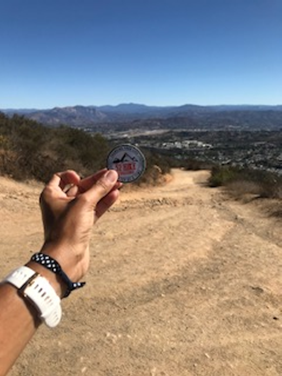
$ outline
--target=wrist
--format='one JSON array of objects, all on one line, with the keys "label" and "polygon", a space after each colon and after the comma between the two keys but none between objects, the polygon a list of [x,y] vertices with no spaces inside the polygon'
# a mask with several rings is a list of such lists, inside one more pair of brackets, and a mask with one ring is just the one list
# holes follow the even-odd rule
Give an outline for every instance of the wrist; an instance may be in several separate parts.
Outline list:
[{"label": "wrist", "polygon": [[58,262],[62,269],[73,282],[77,282],[81,280],[85,275],[89,265],[89,254],[88,250],[78,253],[70,244],[66,244],[51,242],[45,242],[39,252],[48,255],[54,259]]},{"label": "wrist", "polygon": [[82,287],[85,285],[85,282],[73,282],[64,271],[58,261],[49,255],[45,254],[46,253],[38,252],[40,253],[36,253],[32,256],[31,261],[33,261],[41,265],[59,277],[62,282],[66,285],[66,289],[65,293],[62,298],[64,298],[68,297],[72,291]]},{"label": "wrist", "polygon": [[33,261],[30,261],[25,265],[41,275],[46,278],[55,291],[57,295],[61,298],[63,297],[67,288],[65,284],[59,277],[59,276],[53,273],[49,270],[47,269],[43,266]]}]

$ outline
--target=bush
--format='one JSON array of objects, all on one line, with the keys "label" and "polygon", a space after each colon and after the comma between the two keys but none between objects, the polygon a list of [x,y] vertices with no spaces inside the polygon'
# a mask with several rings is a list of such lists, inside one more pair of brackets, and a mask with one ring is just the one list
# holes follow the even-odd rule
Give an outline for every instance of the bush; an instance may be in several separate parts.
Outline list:
[{"label": "bush", "polygon": [[211,175],[209,181],[209,185],[212,187],[216,187],[226,185],[231,182],[236,180],[240,174],[240,169],[235,167],[225,166],[214,166],[211,171]]},{"label": "bush", "polygon": [[[52,128],[41,125],[34,121],[26,119],[22,116],[15,115],[11,119],[0,113],[0,174],[9,176],[17,180],[22,180],[35,179],[46,183],[55,172],[71,169],[75,170],[82,176],[87,176],[106,166],[106,162],[107,156],[111,147],[106,139],[100,134],[90,134],[78,129],[65,126],[61,126],[57,128]],[[137,183],[155,184],[160,182],[160,177],[170,171],[170,163],[168,158],[149,152],[145,152],[147,163],[146,171],[142,178]]]},{"label": "bush", "polygon": [[206,161],[204,161],[193,159],[187,159],[182,162],[182,165],[185,170],[199,171],[197,170],[211,170],[213,166],[212,164]]},{"label": "bush", "polygon": [[0,173],[3,175],[8,175],[17,180],[35,179],[45,182],[49,180],[51,175],[56,172],[68,169],[74,169],[82,175],[88,175],[105,166],[107,154],[109,150],[109,146],[107,140],[99,134],[93,135],[88,134],[81,130],[76,129],[64,126],[57,128],[51,128],[45,127],[35,122],[16,115],[10,119],[4,115],[0,113]]},{"label": "bush", "polygon": [[282,199],[282,176],[266,171],[254,169],[249,169],[230,166],[217,166],[212,168],[209,183],[210,187],[226,186],[228,190],[234,192],[237,196],[241,196],[245,194],[253,194],[263,198],[275,198]]},{"label": "bush", "polygon": [[154,166],[158,166],[161,171],[162,174],[165,174],[170,172],[171,166],[171,162],[170,158],[159,154],[155,152],[147,151],[147,149],[144,153],[146,160],[147,170],[149,170]]}]

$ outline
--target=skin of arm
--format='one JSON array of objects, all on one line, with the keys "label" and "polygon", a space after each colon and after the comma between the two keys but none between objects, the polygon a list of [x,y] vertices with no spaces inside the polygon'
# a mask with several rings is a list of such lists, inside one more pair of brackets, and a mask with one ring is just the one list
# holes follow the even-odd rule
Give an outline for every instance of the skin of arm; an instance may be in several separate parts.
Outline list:
[{"label": "skin of arm", "polygon": [[[59,262],[63,270],[73,282],[79,281],[86,273],[89,267],[90,256],[89,251],[89,245],[92,227],[96,222],[117,200],[121,183],[117,182],[118,174],[112,170],[102,170],[86,179],[81,179],[76,172],[70,170],[55,174],[41,193],[40,202],[44,232],[44,243],[41,249],[42,252],[51,256]],[[19,295],[17,289],[8,283],[0,283],[0,376],[5,376],[41,324],[41,322],[35,309],[28,301]],[[39,264],[30,261],[26,265],[46,278],[60,297],[64,294],[66,287],[59,277]]]}]

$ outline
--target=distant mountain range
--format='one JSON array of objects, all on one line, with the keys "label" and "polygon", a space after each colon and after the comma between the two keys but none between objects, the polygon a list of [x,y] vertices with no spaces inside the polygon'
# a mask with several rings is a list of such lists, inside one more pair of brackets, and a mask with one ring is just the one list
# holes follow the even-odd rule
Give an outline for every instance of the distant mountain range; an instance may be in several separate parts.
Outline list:
[{"label": "distant mountain range", "polygon": [[272,128],[270,129],[282,128],[282,105],[273,106],[265,105],[231,105],[203,106],[187,104],[180,106],[148,106],[141,104],[130,103],[128,104],[120,104],[116,106],[107,105],[103,106],[84,106],[56,107],[52,109],[43,110],[33,109],[3,109],[1,111],[10,116],[14,114],[23,115],[40,123],[51,126],[67,125],[76,127],[97,129],[104,128],[112,128],[153,127],[161,128],[190,127],[209,128],[229,126],[249,128]]}]

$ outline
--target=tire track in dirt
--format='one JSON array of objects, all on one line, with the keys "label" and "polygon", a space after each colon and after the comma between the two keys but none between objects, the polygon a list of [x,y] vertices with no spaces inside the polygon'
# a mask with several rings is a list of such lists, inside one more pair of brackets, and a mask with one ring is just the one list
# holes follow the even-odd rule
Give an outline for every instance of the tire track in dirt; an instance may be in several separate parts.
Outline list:
[{"label": "tire track in dirt", "polygon": [[[282,318],[281,303],[282,297],[281,222],[267,217],[255,203],[243,204],[229,199],[218,189],[211,189],[205,186],[209,172],[190,172],[174,170],[172,181],[164,186],[122,193],[120,201],[98,224],[94,231],[91,246],[91,268],[87,277],[87,286],[63,303],[64,318],[59,327],[54,332],[42,327],[11,373],[12,376],[53,375],[128,376],[210,376],[277,376],[282,374]],[[40,244],[37,209],[34,205],[37,191],[28,191],[30,199],[19,198],[17,206],[24,208],[19,212],[12,201],[5,201],[5,211],[9,214],[5,228],[1,228],[1,238],[5,237],[5,246],[13,242],[12,258],[17,259],[16,251],[31,240],[33,245]],[[8,258],[1,247],[2,264]],[[14,227],[17,234],[11,231],[12,222],[18,224]],[[27,223],[23,219],[29,213]]]}]

